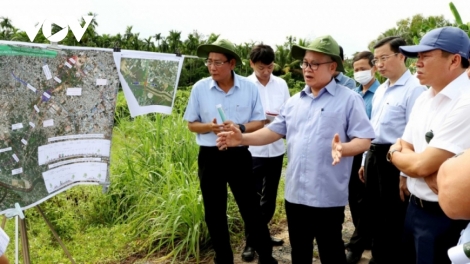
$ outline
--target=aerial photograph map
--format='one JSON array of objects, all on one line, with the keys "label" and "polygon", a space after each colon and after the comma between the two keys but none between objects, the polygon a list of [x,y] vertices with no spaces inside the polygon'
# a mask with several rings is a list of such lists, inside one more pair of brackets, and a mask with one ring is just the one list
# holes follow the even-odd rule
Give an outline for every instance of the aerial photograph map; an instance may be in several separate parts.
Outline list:
[{"label": "aerial photograph map", "polygon": [[178,61],[173,61],[155,60],[145,59],[123,58],[121,61],[121,66],[120,71],[136,98],[140,106],[155,105],[160,105],[171,106],[173,102],[173,96],[175,89],[175,81],[178,71]]},{"label": "aerial photograph map", "polygon": [[55,50],[36,45],[23,45],[0,42],[0,213],[10,208],[14,208],[16,202],[25,210],[77,184],[98,184],[106,181],[108,173],[111,140],[117,92],[119,88],[119,78],[112,51],[93,49],[65,47]]},{"label": "aerial photograph map", "polygon": [[122,86],[130,111],[132,117],[139,115],[158,112],[159,113],[170,114],[172,109],[184,57],[179,57],[174,54],[165,54],[123,50],[114,57],[119,69],[119,75]]}]

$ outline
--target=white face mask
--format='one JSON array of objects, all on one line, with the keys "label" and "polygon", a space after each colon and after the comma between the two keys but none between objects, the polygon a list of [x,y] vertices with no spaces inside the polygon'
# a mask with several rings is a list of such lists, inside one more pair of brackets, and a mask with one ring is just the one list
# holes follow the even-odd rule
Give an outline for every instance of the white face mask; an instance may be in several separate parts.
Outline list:
[{"label": "white face mask", "polygon": [[365,70],[363,71],[355,72],[354,75],[354,79],[358,82],[363,85],[365,85],[370,82],[373,77],[371,71],[372,70]]}]

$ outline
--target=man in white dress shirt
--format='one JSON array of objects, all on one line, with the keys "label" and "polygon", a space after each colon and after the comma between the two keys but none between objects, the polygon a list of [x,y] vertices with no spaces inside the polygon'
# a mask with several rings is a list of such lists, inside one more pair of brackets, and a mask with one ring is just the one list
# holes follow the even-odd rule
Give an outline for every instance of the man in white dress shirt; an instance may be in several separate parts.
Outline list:
[{"label": "man in white dress shirt", "polygon": [[461,231],[469,221],[453,220],[445,215],[438,202],[436,177],[439,168],[444,161],[470,147],[470,103],[468,99],[470,95],[470,83],[467,73],[470,41],[467,34],[461,29],[454,27],[444,27],[432,30],[423,37],[418,45],[400,47],[401,53],[408,57],[417,57],[417,76],[421,84],[430,86],[429,90],[421,95],[416,102],[402,138],[390,147],[387,157],[399,170],[408,176],[407,185],[411,195],[405,221],[404,239],[402,244],[404,248],[400,252],[404,253],[401,263],[433,263],[440,264],[451,263],[446,251],[457,243]]},{"label": "man in white dress shirt", "polygon": [[[275,212],[277,192],[282,170],[283,159],[285,151],[284,139],[280,139],[270,144],[262,146],[250,146],[249,149],[252,155],[253,165],[253,173],[256,181],[258,193],[260,196],[260,205],[264,223],[268,224],[271,220]],[[267,45],[260,44],[253,47],[250,53],[250,65],[254,72],[247,78],[257,85],[263,107],[267,117],[264,124],[268,124],[278,114],[281,107],[290,97],[288,86],[284,80],[272,74],[274,67],[275,54],[272,48]],[[245,261],[251,261],[254,257],[254,251],[249,233],[246,233],[246,245],[241,257]],[[283,240],[272,237],[272,241],[273,245],[283,245]]]}]

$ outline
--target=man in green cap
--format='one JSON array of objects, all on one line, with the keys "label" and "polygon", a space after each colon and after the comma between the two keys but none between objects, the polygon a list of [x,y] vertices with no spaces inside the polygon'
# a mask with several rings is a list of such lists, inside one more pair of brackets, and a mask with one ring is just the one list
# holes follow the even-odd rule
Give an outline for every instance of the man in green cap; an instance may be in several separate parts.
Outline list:
[{"label": "man in green cap", "polygon": [[256,85],[249,80],[234,73],[235,65],[243,63],[235,50],[234,45],[226,40],[219,40],[211,44],[200,45],[197,50],[198,56],[206,59],[205,63],[211,76],[199,81],[193,86],[184,117],[188,124],[189,130],[196,133],[196,141],[200,148],[198,159],[198,173],[205,211],[205,218],[213,247],[216,254],[215,263],[222,264],[233,264],[233,253],[231,247],[227,219],[227,184],[229,185],[237,203],[248,233],[253,236],[254,247],[259,256],[259,264],[276,264],[277,262],[272,256],[272,244],[267,224],[263,223],[254,180],[252,176],[252,157],[247,146],[237,146],[229,147],[219,150],[216,146],[217,134],[223,131],[228,131],[231,126],[235,126],[242,132],[252,132],[263,127],[265,116]]},{"label": "man in green cap", "polygon": [[287,146],[289,157],[285,185],[285,202],[289,236],[292,249],[292,263],[312,263],[313,253],[313,239],[317,240],[321,264],[346,264],[345,248],[342,238],[342,226],[344,219],[344,210],[348,200],[348,186],[353,157],[369,148],[371,139],[376,136],[366,113],[364,102],[360,95],[345,86],[338,84],[334,78],[335,71],[344,71],[339,52],[339,46],[331,36],[323,36],[316,39],[306,47],[294,45],[291,51],[292,56],[301,61],[306,87],[299,93],[293,96],[281,107],[279,115],[266,127],[251,133],[243,133],[235,126],[231,126],[231,131],[218,133],[217,145],[220,149],[242,145],[265,145],[286,136]]}]

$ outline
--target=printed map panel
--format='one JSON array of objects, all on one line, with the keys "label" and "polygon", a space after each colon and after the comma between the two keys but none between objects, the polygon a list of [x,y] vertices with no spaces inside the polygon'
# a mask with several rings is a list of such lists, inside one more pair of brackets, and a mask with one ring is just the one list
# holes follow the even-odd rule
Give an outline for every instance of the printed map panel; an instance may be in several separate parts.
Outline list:
[{"label": "printed map panel", "polygon": [[0,214],[18,203],[24,209],[39,203],[76,184],[95,184],[106,181],[109,165],[109,155],[117,93],[119,86],[119,77],[113,57],[112,50],[63,47],[59,50],[51,50],[27,44],[11,44],[2,40],[0,44]]}]

